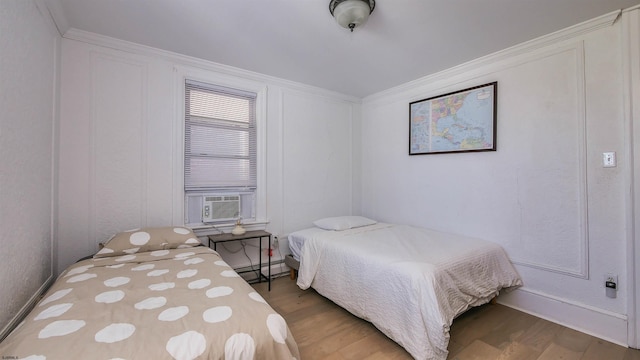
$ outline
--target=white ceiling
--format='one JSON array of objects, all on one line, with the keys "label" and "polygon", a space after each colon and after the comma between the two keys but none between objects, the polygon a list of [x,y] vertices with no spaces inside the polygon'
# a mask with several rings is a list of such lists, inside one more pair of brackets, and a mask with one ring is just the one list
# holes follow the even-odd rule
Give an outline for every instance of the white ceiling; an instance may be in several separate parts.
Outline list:
[{"label": "white ceiling", "polygon": [[329,0],[45,0],[61,32],[74,28],[216,62],[222,64],[320,87],[360,98],[576,24],[613,11],[637,5],[640,0],[378,0],[374,11],[366,24],[352,33],[336,24],[328,9]]}]

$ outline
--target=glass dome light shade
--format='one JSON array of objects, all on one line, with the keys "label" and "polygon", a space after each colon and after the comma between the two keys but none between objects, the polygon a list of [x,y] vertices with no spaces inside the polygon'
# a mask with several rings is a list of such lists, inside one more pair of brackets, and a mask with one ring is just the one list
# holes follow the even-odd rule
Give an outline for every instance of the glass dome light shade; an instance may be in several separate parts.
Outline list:
[{"label": "glass dome light shade", "polygon": [[353,28],[363,25],[367,21],[371,11],[368,1],[358,0],[347,0],[338,4],[334,9],[333,14],[338,24],[343,27],[353,30]]}]

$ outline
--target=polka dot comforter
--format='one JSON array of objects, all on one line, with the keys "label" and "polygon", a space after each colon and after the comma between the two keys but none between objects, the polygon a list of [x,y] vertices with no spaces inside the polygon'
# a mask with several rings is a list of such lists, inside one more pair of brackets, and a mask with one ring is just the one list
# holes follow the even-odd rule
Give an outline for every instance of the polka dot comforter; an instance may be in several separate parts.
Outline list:
[{"label": "polka dot comforter", "polygon": [[292,359],[299,358],[298,348],[284,319],[269,306],[263,298],[220,258],[216,252],[205,247],[194,247],[182,249],[161,250],[122,256],[84,260],[73,265],[64,272],[24,321],[0,345],[0,354],[3,358],[28,359]]},{"label": "polka dot comforter", "polygon": [[313,287],[319,293],[356,315],[371,322],[384,333],[402,346],[416,359],[446,359],[449,339],[449,329],[455,317],[471,307],[483,304],[491,300],[501,289],[519,286],[523,283],[503,250],[498,244],[482,240],[410,226],[377,223],[372,225],[341,231],[316,232],[305,240],[300,256],[300,265],[297,283],[302,289]]}]

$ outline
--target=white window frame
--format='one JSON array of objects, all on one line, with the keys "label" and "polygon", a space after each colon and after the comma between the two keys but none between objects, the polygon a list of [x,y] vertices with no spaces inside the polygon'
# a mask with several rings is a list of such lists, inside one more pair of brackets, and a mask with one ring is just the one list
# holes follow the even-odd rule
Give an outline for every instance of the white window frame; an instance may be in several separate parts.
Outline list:
[{"label": "white window frame", "polygon": [[[263,228],[268,223],[266,209],[266,140],[267,88],[265,84],[228,75],[191,67],[175,66],[176,75],[174,79],[175,98],[175,106],[176,112],[174,126],[175,141],[174,178],[174,191],[173,218],[175,224],[185,224],[185,206],[186,194],[184,180],[185,118],[185,82],[189,80],[256,93],[256,122],[257,162],[256,166],[257,186],[255,192],[255,220],[251,222],[243,221],[244,227],[259,229]],[[231,228],[234,224],[216,224],[215,228]],[[202,229],[213,228],[212,225],[203,224],[197,227]]]}]

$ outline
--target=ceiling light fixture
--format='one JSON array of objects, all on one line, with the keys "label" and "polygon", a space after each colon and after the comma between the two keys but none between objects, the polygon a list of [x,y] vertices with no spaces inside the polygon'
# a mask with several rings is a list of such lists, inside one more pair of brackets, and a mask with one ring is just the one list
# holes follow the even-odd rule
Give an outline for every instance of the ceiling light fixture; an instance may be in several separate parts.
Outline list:
[{"label": "ceiling light fixture", "polygon": [[353,33],[353,29],[364,24],[368,19],[369,16],[373,11],[375,7],[375,0],[330,0],[329,7],[330,12],[340,26],[350,29]]}]

